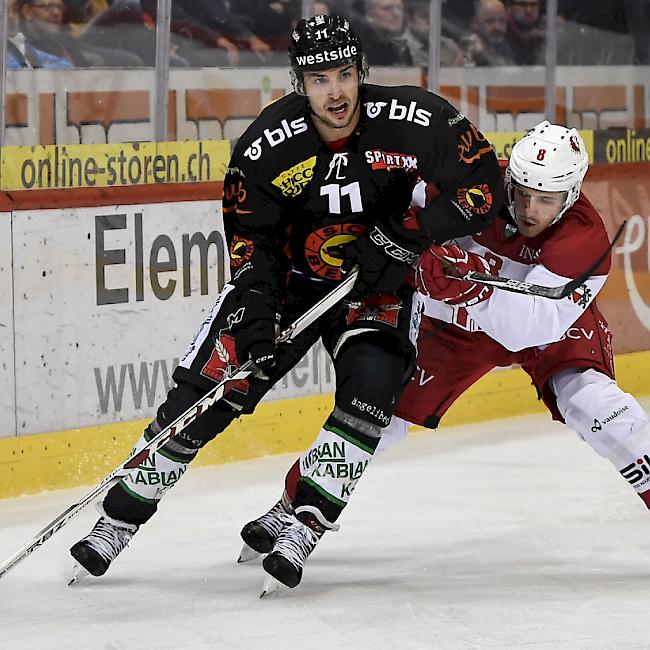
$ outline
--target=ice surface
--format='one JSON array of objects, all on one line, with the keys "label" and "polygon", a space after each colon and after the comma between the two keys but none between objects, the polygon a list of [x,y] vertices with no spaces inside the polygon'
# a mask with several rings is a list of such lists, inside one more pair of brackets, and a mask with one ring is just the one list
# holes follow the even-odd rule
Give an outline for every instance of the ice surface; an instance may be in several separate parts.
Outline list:
[{"label": "ice surface", "polygon": [[[90,506],[45,545],[0,580],[0,649],[174,649],[197,648],[341,650],[356,648],[445,649],[487,648],[580,649],[650,649],[650,513],[621,477],[568,429],[540,415],[417,434],[375,458],[341,520],[341,532],[327,534],[308,562],[301,586],[259,600],[263,577],[259,561],[238,566],[239,530],[245,522],[265,511],[278,498],[292,455],[191,470],[165,499],[156,517],[142,529],[104,577],[68,588],[66,582],[72,565],[67,547],[88,532],[97,516]],[[86,490],[77,489],[0,501],[0,560],[4,560]]]}]

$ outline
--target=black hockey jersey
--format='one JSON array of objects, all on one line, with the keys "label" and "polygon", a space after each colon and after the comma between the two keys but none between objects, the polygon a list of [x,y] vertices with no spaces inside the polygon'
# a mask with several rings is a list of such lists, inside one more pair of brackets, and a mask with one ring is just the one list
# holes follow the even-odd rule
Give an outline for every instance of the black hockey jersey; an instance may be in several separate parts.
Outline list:
[{"label": "black hockey jersey", "polygon": [[385,219],[402,219],[411,198],[395,180],[394,169],[408,170],[416,178],[436,183],[441,190],[434,219],[451,225],[452,232],[443,238],[480,231],[495,217],[503,201],[503,185],[494,151],[479,131],[460,113],[440,97],[414,86],[388,87],[365,84],[360,87],[361,117],[357,128],[341,150],[334,150],[321,140],[312,123],[308,101],[293,92],[267,107],[243,134],[236,145],[225,178],[223,208],[226,233],[228,240],[233,281],[260,284],[272,290],[282,289],[287,272],[296,271],[314,279],[340,281],[344,246],[366,230],[371,223]]}]

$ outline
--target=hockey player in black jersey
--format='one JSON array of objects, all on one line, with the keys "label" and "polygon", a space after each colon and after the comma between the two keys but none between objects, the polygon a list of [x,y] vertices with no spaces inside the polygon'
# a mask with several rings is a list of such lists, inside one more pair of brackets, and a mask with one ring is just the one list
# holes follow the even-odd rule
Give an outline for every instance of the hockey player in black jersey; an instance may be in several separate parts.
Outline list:
[{"label": "hockey player in black jersey", "polygon": [[[135,448],[174,420],[224,376],[224,370],[251,358],[257,370],[245,380],[232,384],[224,397],[173,438],[142,467],[114,486],[102,501],[102,515],[90,534],[70,548],[76,561],[93,575],[102,575],[140,527],[152,517],[163,494],[179,479],[199,450],[237,418],[252,411],[274,383],[292,369],[319,338],[332,358],[336,375],[335,405],[310,449],[311,466],[303,469],[292,510],[278,509],[284,519],[281,532],[263,565],[266,571],[290,587],[300,583],[304,562],[324,531],[332,528],[372,457],[413,364],[411,289],[404,281],[418,255],[429,243],[481,231],[495,218],[503,199],[503,187],[496,156],[480,132],[442,98],[415,87],[382,87],[365,83],[368,71],[359,40],[347,21],[335,15],[301,20],[292,34],[289,54],[295,91],[267,107],[239,139],[225,177],[223,207],[232,276],[174,372],[175,384]],[[349,299],[330,310],[288,345],[275,347],[275,334],[321,298],[356,265],[360,272]],[[402,224],[417,178],[436,183],[443,193],[419,214],[418,229],[409,229]]]}]

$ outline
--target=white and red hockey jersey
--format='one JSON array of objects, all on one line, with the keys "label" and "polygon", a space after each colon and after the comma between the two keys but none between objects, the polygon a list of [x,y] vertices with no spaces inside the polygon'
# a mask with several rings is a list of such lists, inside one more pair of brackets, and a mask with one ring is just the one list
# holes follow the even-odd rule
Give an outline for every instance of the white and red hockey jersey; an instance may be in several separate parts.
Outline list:
[{"label": "white and red hockey jersey", "polygon": [[[609,246],[609,239],[600,215],[582,192],[579,199],[558,221],[536,237],[527,238],[519,234],[507,208],[503,208],[496,220],[484,232],[454,240],[461,248],[481,255],[489,261],[493,274],[546,286],[556,286],[564,284],[581,274],[595,262]],[[585,283],[569,297],[559,300],[528,296],[495,289],[487,300],[468,307],[457,307],[422,296],[425,315],[450,323],[469,331],[482,331],[509,350],[514,351],[545,345],[557,341],[580,316],[604,285],[611,265],[611,255],[608,255]]]}]

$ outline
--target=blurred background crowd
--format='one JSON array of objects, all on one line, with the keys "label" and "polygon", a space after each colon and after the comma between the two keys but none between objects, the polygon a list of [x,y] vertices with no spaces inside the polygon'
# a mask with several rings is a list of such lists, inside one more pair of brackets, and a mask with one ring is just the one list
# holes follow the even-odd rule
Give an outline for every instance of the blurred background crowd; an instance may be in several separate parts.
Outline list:
[{"label": "blurred background crowd", "polygon": [[[544,64],[545,52],[545,0],[443,0],[441,25],[430,25],[428,0],[315,0],[315,14],[337,12],[348,17],[360,35],[371,66],[427,66],[430,29],[441,29],[441,66],[496,66]],[[156,0],[8,0],[7,69],[36,68],[129,68],[154,66],[155,54]],[[286,50],[292,27],[301,16],[302,0],[171,0],[171,67],[243,67],[287,64]],[[617,65],[650,63],[650,0],[558,0],[557,65]]]}]

